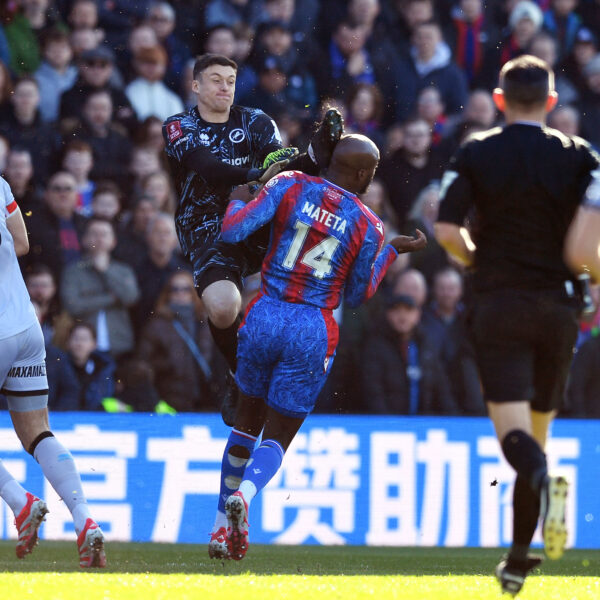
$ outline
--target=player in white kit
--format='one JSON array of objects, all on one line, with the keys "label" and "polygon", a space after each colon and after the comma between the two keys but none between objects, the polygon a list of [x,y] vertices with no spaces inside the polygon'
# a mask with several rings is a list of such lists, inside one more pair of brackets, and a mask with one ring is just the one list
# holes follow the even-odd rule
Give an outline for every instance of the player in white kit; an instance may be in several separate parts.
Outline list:
[{"label": "player in white kit", "polygon": [[[47,410],[48,388],[46,373],[44,339],[19,268],[17,257],[28,252],[29,246],[26,229],[21,212],[6,181],[0,177],[0,391],[5,395],[15,431],[23,446],[40,465],[45,476],[72,513],[76,532],[81,567],[104,567],[106,563],[103,532],[92,518],[82,490],[81,480],[71,454],[54,436],[50,430]],[[28,492],[17,482],[0,461],[0,495],[13,511],[18,532],[17,557],[23,558],[33,550],[38,538],[38,530],[48,511],[45,502]]]}]

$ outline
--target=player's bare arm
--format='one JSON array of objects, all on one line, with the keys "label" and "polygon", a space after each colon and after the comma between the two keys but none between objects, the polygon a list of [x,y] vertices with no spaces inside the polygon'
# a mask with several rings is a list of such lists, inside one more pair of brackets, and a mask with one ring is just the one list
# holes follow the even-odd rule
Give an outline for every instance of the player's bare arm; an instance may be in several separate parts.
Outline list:
[{"label": "player's bare arm", "polygon": [[564,253],[565,260],[571,269],[577,274],[588,272],[595,282],[600,282],[600,209],[583,206],[578,209],[567,234]]},{"label": "player's bare arm", "polygon": [[407,236],[403,235],[397,236],[390,240],[390,243],[399,254],[412,252],[420,250],[426,247],[427,243],[427,239],[424,233],[420,230],[416,229],[416,236]]},{"label": "player's bare arm", "polygon": [[21,256],[26,255],[29,251],[29,242],[26,228],[20,208],[18,208],[7,217],[6,223],[7,227],[13,238],[15,251],[17,256]]}]

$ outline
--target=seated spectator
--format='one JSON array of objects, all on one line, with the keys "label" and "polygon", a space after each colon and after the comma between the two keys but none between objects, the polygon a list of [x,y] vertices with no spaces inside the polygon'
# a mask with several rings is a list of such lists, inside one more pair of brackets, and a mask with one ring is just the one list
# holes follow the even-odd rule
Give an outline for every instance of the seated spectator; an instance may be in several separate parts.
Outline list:
[{"label": "seated spectator", "polygon": [[79,140],[73,140],[67,144],[64,152],[62,166],[65,171],[72,174],[76,181],[78,198],[77,203],[77,211],[87,217],[91,216],[91,203],[95,185],[90,179],[90,173],[93,168],[93,155],[91,146],[86,142]]},{"label": "seated spectator", "polygon": [[71,5],[68,15],[68,23],[73,30],[92,29],[96,29],[98,25],[98,8],[95,0],[74,0]]},{"label": "seated spectator", "polygon": [[39,109],[41,97],[37,80],[30,76],[23,76],[15,82],[14,92],[11,98],[11,106],[5,116],[0,122],[0,134],[5,136],[11,146],[18,145],[30,151],[33,162],[36,179],[41,182],[45,181],[54,167],[55,158],[60,146],[60,137],[58,132],[50,123],[43,123]]},{"label": "seated spectator", "polygon": [[137,198],[130,212],[127,212],[123,215],[122,224],[117,230],[118,240],[113,255],[116,259],[135,267],[141,263],[147,255],[146,234],[150,221],[158,214],[158,211],[153,198],[142,196]]},{"label": "seated spectator", "polygon": [[264,0],[263,5],[264,9],[263,22],[279,22],[285,24],[293,33],[295,41],[304,42],[312,35],[316,25],[320,4],[319,0]]},{"label": "seated spectator", "polygon": [[150,0],[112,0],[109,2],[102,2],[98,4],[98,10],[99,26],[105,30],[108,45],[112,47],[120,46],[125,44],[127,34],[135,24],[144,21],[147,17],[149,9]]},{"label": "seated spectator", "polygon": [[[257,82],[257,76],[253,68],[248,64],[249,58],[254,49],[255,35],[254,29],[245,24],[239,24],[232,29],[234,38],[233,55],[224,54],[234,60],[238,65],[238,70],[236,80],[236,103],[243,104],[243,100],[247,95],[255,86]],[[215,34],[207,34],[207,39],[205,45],[205,52],[215,52],[208,49],[212,44],[212,40]]]},{"label": "seated spectator", "polygon": [[156,304],[155,313],[143,330],[138,347],[138,357],[151,365],[160,398],[179,411],[214,411],[218,403],[215,382],[224,373],[219,354],[215,349],[201,303],[196,293],[191,273],[183,271],[173,273],[166,281]]},{"label": "seated spectator", "polygon": [[93,326],[85,322],[78,322],[73,325],[67,340],[67,351],[57,364],[51,364],[51,371],[58,372],[62,375],[61,379],[66,379],[75,384],[74,389],[70,389],[68,393],[49,393],[49,406],[51,410],[68,411],[104,411],[103,401],[113,397],[115,390],[115,382],[114,378],[115,364],[108,354],[98,352],[95,330]]},{"label": "seated spectator", "polygon": [[350,93],[348,99],[348,113],[345,122],[346,130],[365,135],[374,141],[378,147],[382,147],[384,143],[384,137],[381,125],[384,102],[383,96],[379,88],[375,85],[364,83],[358,83]]},{"label": "seated spectator", "polygon": [[442,37],[441,29],[438,23],[433,21],[418,25],[415,29],[411,39],[410,55],[400,59],[395,67],[396,97],[396,119],[403,120],[415,111],[418,92],[425,87],[434,86],[439,90],[448,115],[458,113],[466,103],[468,91],[466,77],[462,71],[452,60],[450,49]]},{"label": "seated spectator", "polygon": [[165,82],[171,90],[178,92],[183,70],[186,63],[191,57],[188,47],[178,38],[174,32],[177,18],[176,12],[172,5],[167,2],[161,1],[155,1],[150,4],[148,22],[156,34],[158,43],[164,47],[167,52],[168,58],[167,69],[165,78]]},{"label": "seated spectator", "polygon": [[96,186],[92,197],[91,208],[91,215],[98,218],[107,220],[112,222],[116,227],[118,218],[121,212],[121,191],[115,183],[109,180],[101,180]]},{"label": "seated spectator", "polygon": [[445,107],[439,90],[432,85],[421,90],[417,97],[417,115],[428,123],[432,134],[431,148],[438,148],[442,142],[443,138],[447,137],[449,127],[448,118],[445,113]]},{"label": "seated spectator", "polygon": [[41,206],[41,200],[39,192],[34,183],[34,176],[33,165],[30,151],[24,147],[14,146],[9,152],[7,156],[6,164],[3,175],[10,185],[12,193],[20,208],[26,222],[27,223],[33,212]]},{"label": "seated spectator", "polygon": [[72,317],[94,324],[97,334],[97,349],[103,352],[108,352],[115,358],[133,350],[134,342],[133,330],[128,312],[128,308],[134,305],[139,297],[139,290],[134,271],[127,265],[111,259],[111,253],[117,243],[113,226],[110,222],[94,218],[87,223],[82,243],[85,254],[83,259],[70,265],[65,269],[61,281],[61,300],[64,307]]},{"label": "seated spectator", "polygon": [[549,32],[558,43],[557,54],[557,58],[561,60],[565,58],[571,51],[575,41],[576,35],[582,24],[581,18],[575,12],[579,0],[550,0],[550,8],[546,10],[543,16],[543,26],[545,30]]},{"label": "seated spectator", "polygon": [[385,317],[379,328],[369,338],[364,349],[363,388],[369,413],[384,414],[404,414],[408,415],[427,414],[447,415],[456,414],[457,408],[451,393],[449,381],[438,357],[437,351],[418,327],[421,315],[421,310],[412,296],[405,295],[394,295],[387,301],[385,312]]},{"label": "seated spectator", "polygon": [[600,337],[597,330],[595,335],[582,344],[575,355],[567,383],[565,412],[568,417],[600,419],[600,404],[598,400],[600,396]]},{"label": "seated spectator", "polygon": [[542,11],[536,3],[530,0],[521,0],[514,5],[510,13],[508,33],[495,48],[491,49],[487,59],[492,62],[487,70],[492,78],[482,86],[491,89],[497,85],[497,75],[501,67],[510,60],[528,51],[532,40],[542,27],[543,17]]},{"label": "seated spectator", "polygon": [[404,230],[406,234],[413,235],[416,229],[423,231],[427,237],[428,241],[427,245],[423,250],[409,255],[409,262],[412,268],[416,269],[424,275],[429,285],[433,284],[433,274],[448,265],[448,256],[445,250],[437,243],[434,233],[434,225],[437,219],[440,199],[440,187],[439,182],[435,181],[425,187],[419,194],[409,213]]},{"label": "seated spectator", "polygon": [[86,98],[83,107],[81,122],[71,135],[79,140],[88,144],[92,148],[93,156],[93,167],[90,175],[93,180],[107,179],[114,180],[119,186],[124,188],[130,184],[129,164],[131,159],[132,147],[126,132],[121,126],[113,121],[113,105],[110,93],[104,89],[93,90]]},{"label": "seated spectator", "polygon": [[312,77],[296,73],[288,78],[278,58],[273,56],[267,56],[258,70],[258,83],[256,89],[250,94],[246,100],[249,105],[260,108],[268,114],[275,114],[285,111],[287,107],[300,111],[308,118],[317,101],[316,91]]},{"label": "seated spectator", "polygon": [[391,18],[393,30],[397,32],[393,39],[402,54],[407,54],[410,49],[409,41],[411,40],[417,26],[423,23],[428,22],[434,19],[434,4],[433,0],[395,0],[392,10]]},{"label": "seated spectator", "polygon": [[150,317],[161,290],[172,273],[190,269],[189,265],[176,251],[179,247],[173,216],[165,213],[158,213],[148,224],[145,237],[146,241],[147,253],[143,260],[134,267],[139,281],[140,293],[139,301],[132,312],[133,321],[136,331],[140,331]]},{"label": "seated spectator", "polygon": [[144,178],[154,173],[163,169],[163,164],[161,161],[164,157],[151,146],[134,146],[131,151],[131,157],[128,167],[130,176],[127,188],[133,194],[141,194],[141,186]]},{"label": "seated spectator", "polygon": [[56,280],[51,270],[45,265],[41,263],[34,263],[28,268],[24,274],[24,279],[31,301],[35,303],[36,313],[42,329],[46,345],[52,344],[55,334],[55,323],[60,314],[57,292]]},{"label": "seated spectator", "polygon": [[595,149],[600,150],[600,128],[598,125],[600,122],[600,52],[588,63],[584,69],[587,87],[582,93],[580,100],[577,105],[581,115],[581,135],[595,147]]},{"label": "seated spectator", "polygon": [[587,87],[586,77],[584,71],[585,67],[594,57],[598,51],[596,36],[586,27],[582,27],[577,33],[572,51],[565,60],[562,65],[562,70],[567,78],[575,87],[580,95]]},{"label": "seated spectator", "polygon": [[559,49],[557,40],[546,32],[542,31],[537,34],[532,40],[530,45],[529,52],[532,55],[542,59],[554,70],[555,78],[554,84],[555,90],[558,94],[558,101],[559,105],[566,105],[575,102],[578,98],[578,92],[574,86],[563,74],[558,65],[559,55],[558,53]]},{"label": "seated spectator", "polygon": [[404,144],[404,127],[402,123],[397,122],[388,127],[385,133],[385,139],[383,148],[379,149],[382,151],[382,159],[389,159],[394,153],[402,148]]},{"label": "seated spectator", "polygon": [[235,26],[240,23],[246,23],[255,26],[263,17],[263,12],[260,4],[246,0],[209,0],[206,4],[204,15],[205,26],[208,28],[225,23]]},{"label": "seated spectator", "polygon": [[445,166],[437,155],[431,151],[432,134],[428,123],[422,118],[407,119],[403,126],[403,146],[388,158],[383,160],[378,174],[390,192],[390,199],[398,219],[399,226],[403,227],[407,214],[412,207],[420,191],[424,188],[433,180],[440,180]]},{"label": "seated spectator", "polygon": [[133,62],[137,77],[126,87],[125,92],[135,111],[139,121],[151,116],[156,116],[162,120],[174,114],[184,110],[183,102],[180,97],[167,88],[163,80],[165,76],[168,57],[162,45],[149,48],[141,48],[135,56]]},{"label": "seated spectator", "polygon": [[553,128],[568,136],[580,136],[580,123],[581,117],[579,111],[573,106],[564,105],[553,110],[548,116],[548,126]]},{"label": "seated spectator", "polygon": [[486,14],[483,0],[459,0],[452,10],[451,15],[451,23],[446,33],[445,37],[453,51],[454,60],[463,71],[471,88],[475,88],[486,83],[495,77],[497,73],[485,73],[486,64],[485,57],[495,45],[498,39],[498,32],[493,22]]},{"label": "seated spectator", "polygon": [[421,272],[413,268],[409,268],[400,273],[395,280],[391,288],[391,296],[410,296],[415,302],[416,306],[420,309],[424,306],[427,298],[428,290],[426,280]]},{"label": "seated spectator", "polygon": [[117,64],[122,72],[130,74],[131,69],[131,65],[135,55],[142,49],[157,46],[159,42],[158,38],[153,28],[147,23],[143,22],[128,30],[127,43],[124,47],[120,47],[117,56]]},{"label": "seated spectator", "polygon": [[34,76],[37,81],[43,102],[39,105],[42,119],[47,122],[57,121],[59,114],[59,106],[61,94],[72,87],[78,76],[77,68],[71,62],[73,56],[68,35],[63,29],[48,30],[43,40],[42,47],[43,59],[40,66],[35,72]]},{"label": "seated spectator", "polygon": [[55,10],[49,10],[50,0],[40,0],[36,1],[24,1],[20,3],[20,10],[4,28],[5,33],[10,49],[10,69],[19,76],[34,73],[40,65],[41,58],[40,53],[39,39],[50,29],[58,26],[65,27],[60,21],[59,16]]},{"label": "seated spectator", "polygon": [[82,59],[81,58],[84,53],[96,49],[102,42],[104,38],[104,32],[99,29],[74,29],[69,36],[70,44],[73,54],[73,59],[75,64],[80,64]]},{"label": "seated spectator", "polygon": [[111,97],[114,112],[113,119],[130,131],[134,131],[137,124],[134,110],[123,90],[111,84],[115,61],[114,53],[107,47],[102,44],[95,48],[81,54],[78,65],[79,71],[79,77],[73,86],[61,95],[59,116],[64,130],[71,130],[83,116],[83,110],[87,99],[91,93],[102,89],[108,91]]},{"label": "seated spectator", "polygon": [[162,170],[150,174],[144,177],[141,182],[141,193],[154,199],[157,209],[162,212],[168,213],[172,220],[175,213],[176,205],[176,197],[175,190],[169,175],[166,171]]},{"label": "seated spectator", "polygon": [[30,241],[30,250],[23,260],[25,265],[37,262],[42,262],[50,268],[55,277],[59,282],[63,268],[68,265],[79,260],[81,249],[81,238],[86,221],[85,217],[77,213],[77,192],[75,179],[71,174],[64,172],[56,172],[49,180],[44,193],[44,202],[41,208],[33,212],[27,222]]},{"label": "seated spectator", "polygon": [[394,235],[397,230],[397,226],[395,214],[390,202],[388,194],[384,184],[379,178],[374,178],[370,184],[366,192],[361,195],[361,201],[368,207],[383,221],[386,237]]},{"label": "seated spectator", "polygon": [[158,155],[164,151],[165,144],[162,132],[162,121],[158,118],[154,116],[150,116],[142,122],[136,132],[134,140],[136,145],[145,146],[154,150]]}]

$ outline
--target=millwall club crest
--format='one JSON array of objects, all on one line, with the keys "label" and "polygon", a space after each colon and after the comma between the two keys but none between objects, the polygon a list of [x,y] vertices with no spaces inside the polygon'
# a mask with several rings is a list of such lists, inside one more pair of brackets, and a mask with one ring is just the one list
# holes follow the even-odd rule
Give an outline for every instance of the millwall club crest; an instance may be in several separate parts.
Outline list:
[{"label": "millwall club crest", "polygon": [[167,131],[169,142],[172,143],[176,140],[182,137],[183,133],[181,128],[180,121],[173,121],[167,125]]},{"label": "millwall club crest", "polygon": [[242,142],[245,138],[245,134],[242,128],[237,128],[232,130],[229,134],[229,138],[231,142],[236,144]]}]

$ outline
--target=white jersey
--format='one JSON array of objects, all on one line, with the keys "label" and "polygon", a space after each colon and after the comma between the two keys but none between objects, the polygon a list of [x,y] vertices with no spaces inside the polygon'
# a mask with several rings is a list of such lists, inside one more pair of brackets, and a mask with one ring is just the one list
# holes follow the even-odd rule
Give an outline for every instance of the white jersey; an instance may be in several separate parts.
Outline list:
[{"label": "white jersey", "polygon": [[7,182],[0,176],[0,340],[13,336],[24,331],[37,322],[37,318],[21,273],[16,254],[13,239],[6,225],[6,219],[18,209],[17,204]]}]

